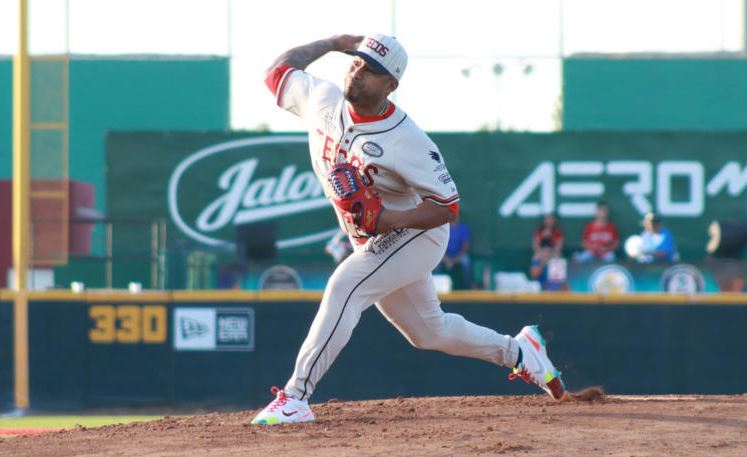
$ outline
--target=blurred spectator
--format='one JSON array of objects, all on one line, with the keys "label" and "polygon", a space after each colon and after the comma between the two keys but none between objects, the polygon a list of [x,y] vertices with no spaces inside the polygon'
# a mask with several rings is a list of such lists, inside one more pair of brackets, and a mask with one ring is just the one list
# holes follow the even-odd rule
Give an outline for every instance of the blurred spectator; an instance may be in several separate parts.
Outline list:
[{"label": "blurred spectator", "polygon": [[535,257],[543,248],[550,247],[553,256],[560,256],[563,246],[564,240],[564,236],[563,232],[558,225],[557,218],[554,213],[547,213],[535,231],[532,242],[533,250]]},{"label": "blurred spectator", "polygon": [[530,268],[530,279],[538,281],[541,285],[543,291],[568,290],[566,266],[565,260],[559,257],[554,254],[554,249],[549,239],[541,239],[538,252],[533,255]]},{"label": "blurred spectator", "polygon": [[640,262],[645,263],[654,261],[673,262],[679,260],[679,256],[677,252],[674,238],[672,234],[663,224],[659,216],[653,213],[649,213],[644,216],[642,223],[643,227],[643,231],[640,236],[640,248],[638,253],[633,257]]},{"label": "blurred spectator", "polygon": [[712,221],[708,228],[709,241],[705,250],[710,254],[706,259],[706,264],[712,271],[715,278],[719,285],[720,292],[742,292],[747,284],[745,277],[745,270],[744,251],[747,246],[747,223],[741,221],[727,220]]},{"label": "blurred spectator", "polygon": [[450,233],[445,255],[436,270],[449,274],[452,278],[454,289],[470,289],[472,286],[472,275],[471,260],[469,252],[471,247],[471,232],[469,226],[458,218],[450,223]]},{"label": "blurred spectator", "polygon": [[325,246],[325,251],[332,256],[336,264],[339,264],[347,258],[353,251],[353,247],[347,234],[341,230],[329,240]]},{"label": "blurred spectator", "polygon": [[615,260],[615,251],[619,244],[619,235],[615,224],[609,220],[609,209],[605,201],[598,201],[596,207],[595,218],[585,226],[582,237],[582,245],[584,250],[574,256],[574,260],[578,262],[597,261],[611,262]]},{"label": "blurred spectator", "polygon": [[245,267],[239,262],[229,262],[225,263],[218,264],[218,271],[216,283],[216,289],[241,289],[241,282],[245,274]]}]

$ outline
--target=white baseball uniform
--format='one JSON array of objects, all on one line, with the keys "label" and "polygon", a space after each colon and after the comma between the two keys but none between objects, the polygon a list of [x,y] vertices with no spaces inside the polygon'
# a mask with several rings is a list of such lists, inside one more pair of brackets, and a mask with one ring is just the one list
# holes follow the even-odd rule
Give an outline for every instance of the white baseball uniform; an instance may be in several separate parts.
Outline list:
[{"label": "white baseball uniform", "polygon": [[[518,344],[514,338],[468,322],[460,315],[442,312],[430,273],[443,257],[449,236],[448,223],[429,230],[407,229],[393,230],[369,239],[355,247],[355,252],[339,265],[329,280],[318,311],[299,353],[293,374],[285,386],[285,392],[294,398],[306,400],[349,339],[363,311],[374,303],[382,314],[416,347],[476,358],[513,368],[518,356]],[[452,207],[459,201],[459,195],[437,146],[402,110],[392,104],[382,117],[363,117],[353,113],[340,88],[300,70],[282,66],[272,71],[265,82],[276,97],[277,105],[306,120],[309,136],[309,150],[314,172],[326,188],[326,173],[336,162],[348,161],[357,167],[372,183],[373,189],[380,193],[384,208],[396,210],[412,209],[425,200]],[[339,213],[340,227],[346,230]]]}]

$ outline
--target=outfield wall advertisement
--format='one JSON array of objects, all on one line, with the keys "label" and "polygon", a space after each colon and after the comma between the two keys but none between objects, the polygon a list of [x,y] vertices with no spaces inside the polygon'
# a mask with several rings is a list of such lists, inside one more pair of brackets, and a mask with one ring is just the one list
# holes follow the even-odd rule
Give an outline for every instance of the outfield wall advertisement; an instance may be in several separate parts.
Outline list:
[{"label": "outfield wall advertisement", "polygon": [[320,184],[311,170],[306,149],[306,137],[297,135],[249,136],[245,134],[201,133],[159,133],[119,134],[109,135],[109,189],[114,193],[110,199],[110,216],[119,219],[167,218],[172,236],[186,239],[198,246],[235,248],[235,226],[260,222],[273,222],[277,231],[277,247],[282,251],[316,254],[323,242],[336,233],[336,223]]},{"label": "outfield wall advertisement", "polygon": [[[283,384],[291,374],[297,352],[314,317],[321,294],[260,295],[246,292],[213,292],[209,294],[184,292],[135,294],[50,292],[36,294],[29,302],[30,401],[34,412],[112,407],[205,407],[256,408],[270,400],[269,386]],[[528,322],[539,324],[570,390],[600,384],[613,394],[731,394],[744,392],[745,376],[743,328],[747,315],[745,300],[727,296],[615,297],[557,294],[514,297],[479,293],[445,300],[443,307],[482,325],[513,334]],[[534,386],[506,380],[506,370],[486,362],[415,349],[374,307],[364,312],[356,331],[315,393],[312,401],[388,398],[399,396],[538,394]],[[0,411],[13,408],[12,340],[4,331],[0,338]],[[0,298],[0,329],[9,329],[12,324],[11,301]],[[712,370],[704,369],[704,360],[717,367],[730,367],[730,376],[714,376]]]},{"label": "outfield wall advertisement", "polygon": [[[526,269],[529,259],[531,234],[542,213],[556,211],[566,235],[567,255],[579,248],[582,228],[592,215],[597,199],[607,200],[622,237],[639,232],[641,216],[650,211],[658,212],[673,233],[684,261],[695,261],[703,259],[707,225],[714,219],[747,219],[747,133],[663,133],[433,134],[461,194],[462,219],[472,226],[474,253],[493,259],[499,268]],[[304,135],[190,132],[113,132],[108,135],[108,205],[110,218],[166,218],[170,225],[170,240],[181,238],[205,247],[231,247],[235,240],[234,225],[261,222],[273,222],[277,231],[277,246],[281,254],[325,257],[321,244],[336,230],[335,219],[312,172]]]}]

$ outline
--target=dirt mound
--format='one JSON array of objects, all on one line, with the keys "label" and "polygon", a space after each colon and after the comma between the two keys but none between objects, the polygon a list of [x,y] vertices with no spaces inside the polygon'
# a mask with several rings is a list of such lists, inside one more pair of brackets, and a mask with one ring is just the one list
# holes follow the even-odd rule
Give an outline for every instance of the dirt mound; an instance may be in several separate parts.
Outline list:
[{"label": "dirt mound", "polygon": [[747,456],[747,395],[735,396],[605,396],[583,400],[555,402],[544,396],[413,398],[351,402],[332,401],[312,406],[318,418],[314,423],[278,426],[252,426],[247,424],[256,411],[183,417],[167,417],[158,421],[92,428],[83,428],[0,440],[0,456],[68,457],[73,456],[135,456],[165,457],[194,455],[209,456],[429,456],[531,455],[536,456],[659,456],[663,455],[714,456]]},{"label": "dirt mound", "polygon": [[562,399],[564,401],[596,402],[605,401],[605,393],[602,386],[592,386],[576,391],[566,391]]}]

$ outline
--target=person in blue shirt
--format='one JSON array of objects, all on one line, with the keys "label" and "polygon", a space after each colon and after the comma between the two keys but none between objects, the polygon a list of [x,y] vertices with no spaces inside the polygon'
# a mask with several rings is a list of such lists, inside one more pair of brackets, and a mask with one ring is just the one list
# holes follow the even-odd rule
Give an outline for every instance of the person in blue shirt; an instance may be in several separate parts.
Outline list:
[{"label": "person in blue shirt", "polygon": [[[437,270],[450,272],[458,267],[462,270],[458,278],[454,278],[454,289],[470,289],[472,286],[472,280],[471,261],[469,252],[471,245],[471,232],[469,226],[458,219],[450,223],[450,235],[445,254]],[[459,280],[461,278],[461,285]]]},{"label": "person in blue shirt", "polygon": [[664,262],[674,262],[679,260],[679,256],[677,252],[675,240],[671,232],[663,225],[659,216],[653,213],[649,213],[644,216],[642,223],[644,229],[641,235],[641,253],[637,260],[644,262],[659,261]]},{"label": "person in blue shirt", "polygon": [[557,256],[549,239],[542,239],[539,244],[539,250],[534,255],[531,260],[530,271],[530,278],[539,282],[543,291],[553,291],[568,290],[567,278],[567,274],[564,267],[562,269],[562,274],[558,276],[558,270],[556,267],[554,276],[550,274],[550,262],[563,262],[562,266],[566,265],[561,257]]}]

